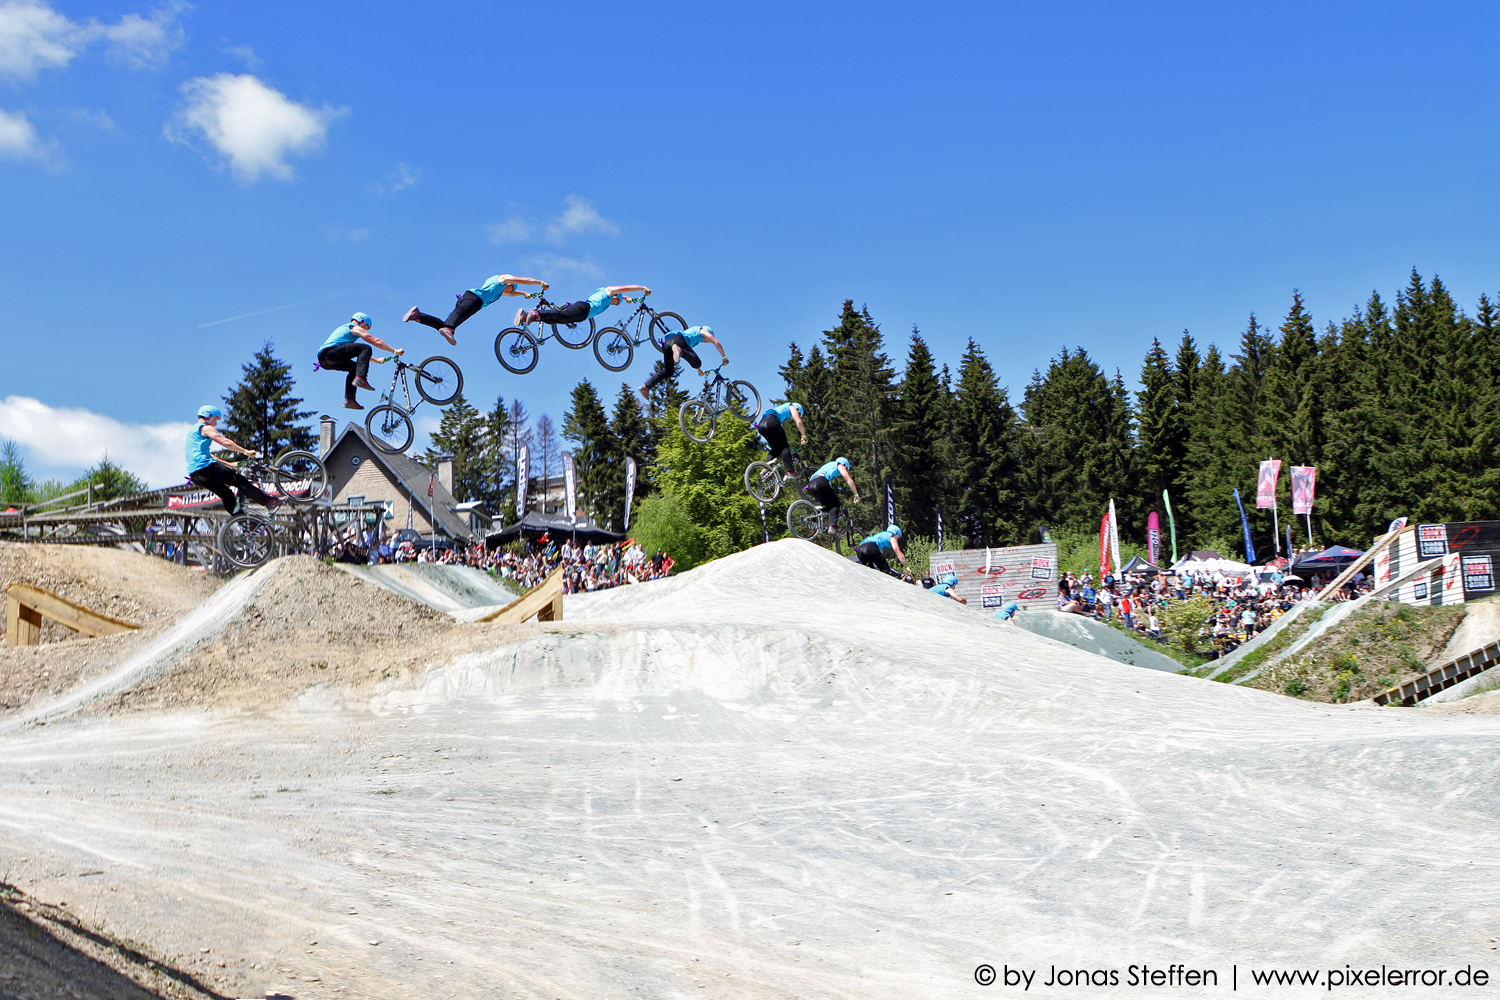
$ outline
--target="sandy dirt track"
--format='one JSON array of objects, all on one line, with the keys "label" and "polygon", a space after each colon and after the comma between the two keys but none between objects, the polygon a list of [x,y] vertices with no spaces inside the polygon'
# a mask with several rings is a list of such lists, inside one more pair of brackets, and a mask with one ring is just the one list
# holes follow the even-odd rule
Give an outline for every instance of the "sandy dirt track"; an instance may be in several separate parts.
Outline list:
[{"label": "sandy dirt track", "polygon": [[[252,708],[218,702],[198,677],[214,662],[188,655],[157,683],[206,692],[190,702],[89,708],[60,721],[0,731],[0,870],[41,901],[88,908],[229,996],[812,997],[950,997],[973,990],[976,965],[1104,967],[1180,962],[1229,974],[1229,966],[1403,962],[1450,969],[1471,963],[1499,976],[1500,877],[1493,851],[1500,825],[1500,717],[1319,705],[1107,661],[873,574],[807,544],[788,540],[742,553],[669,580],[569,599],[564,621],[495,631],[443,621],[393,650],[366,644],[347,670],[301,674]],[[314,571],[299,586],[312,632],[317,602],[339,600]],[[250,604],[202,649],[255,626]],[[250,670],[256,645],[248,637],[232,662]],[[412,662],[384,677],[393,654]]]}]

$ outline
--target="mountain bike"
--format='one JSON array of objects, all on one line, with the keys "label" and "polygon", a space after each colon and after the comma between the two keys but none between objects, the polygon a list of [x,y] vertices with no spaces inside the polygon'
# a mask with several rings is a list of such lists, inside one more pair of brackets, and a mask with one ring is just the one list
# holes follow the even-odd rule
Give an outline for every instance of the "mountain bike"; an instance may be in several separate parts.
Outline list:
[{"label": "mountain bike", "polygon": [[789,506],[786,519],[789,532],[794,536],[806,540],[812,540],[825,531],[832,535],[835,552],[843,554],[839,547],[841,541],[846,544],[850,553],[854,552],[857,545],[852,517],[847,508],[842,506],[829,510],[806,498],[802,498],[795,501]]},{"label": "mountain bike", "polygon": [[774,456],[767,459],[750,463],[746,468],[744,475],[745,488],[759,503],[768,504],[775,500],[784,484],[797,479],[806,471],[801,468],[798,448],[792,448],[791,453],[794,467],[799,471],[797,476],[787,473],[778,459]]},{"label": "mountain bike", "polygon": [[722,365],[704,371],[705,383],[699,397],[688,401],[680,407],[679,422],[685,436],[698,443],[705,443],[713,437],[719,417],[727,411],[740,420],[748,422],[760,411],[760,396],[755,387],[745,380],[726,380],[720,372]]},{"label": "mountain bike", "polygon": [[657,312],[646,304],[644,296],[635,298],[626,297],[624,301],[638,305],[636,311],[617,326],[602,328],[594,337],[593,348],[596,358],[603,367],[612,372],[624,371],[632,363],[634,349],[648,340],[659,350],[663,341],[673,333],[679,333],[686,329],[685,321],[677,314],[670,312]]},{"label": "mountain bike", "polygon": [[[381,359],[372,359],[373,363],[395,362],[396,367],[390,388],[380,397],[384,402],[369,411],[365,424],[371,443],[382,451],[394,454],[406,451],[414,440],[415,430],[410,415],[423,399],[437,406],[445,406],[458,397],[462,390],[463,376],[456,363],[445,357],[431,356],[415,366],[403,361],[399,355]],[[417,404],[413,405],[407,375],[408,369],[412,372],[420,398]],[[405,406],[396,403],[397,384],[402,390]]]},{"label": "mountain bike", "polygon": [[[531,332],[529,323],[504,329],[496,338],[494,348],[497,359],[506,370],[518,375],[527,374],[535,368],[539,358],[538,347],[553,338],[570,350],[581,350],[595,339],[595,325],[592,317],[575,324],[538,324],[545,330],[550,331],[539,337]],[[555,308],[539,292],[527,294],[526,298],[537,297],[537,308]]]},{"label": "mountain bike", "polygon": [[[237,464],[240,474],[295,504],[309,504],[321,498],[328,489],[328,472],[320,458],[308,451],[287,450],[268,463],[257,455]],[[219,526],[217,536],[219,551],[232,565],[242,568],[254,568],[269,560],[278,546],[271,513],[259,514],[245,510],[246,502],[241,500],[239,512]]]}]

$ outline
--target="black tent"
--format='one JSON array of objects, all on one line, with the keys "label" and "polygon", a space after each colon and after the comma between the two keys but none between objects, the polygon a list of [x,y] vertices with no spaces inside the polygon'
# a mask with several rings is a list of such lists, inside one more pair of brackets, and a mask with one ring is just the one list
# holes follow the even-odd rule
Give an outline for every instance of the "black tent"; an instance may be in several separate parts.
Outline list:
[{"label": "black tent", "polygon": [[1161,569],[1139,556],[1135,556],[1121,570],[1122,574],[1130,574],[1135,573],[1145,575],[1157,575]]},{"label": "black tent", "polygon": [[555,539],[574,538],[586,542],[610,542],[623,540],[626,536],[599,527],[590,521],[580,521],[575,525],[565,514],[548,514],[529,510],[522,519],[515,523],[488,533],[485,540],[487,549],[522,537],[534,538],[547,533]]}]

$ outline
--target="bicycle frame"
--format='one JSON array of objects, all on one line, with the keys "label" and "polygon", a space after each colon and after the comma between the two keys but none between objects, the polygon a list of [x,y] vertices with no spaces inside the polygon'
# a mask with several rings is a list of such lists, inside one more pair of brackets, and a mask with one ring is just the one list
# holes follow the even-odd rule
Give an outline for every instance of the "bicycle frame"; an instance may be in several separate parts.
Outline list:
[{"label": "bicycle frame", "polygon": [[398,356],[393,356],[387,359],[381,359],[379,363],[394,362],[396,366],[390,388],[380,398],[382,402],[395,406],[401,405],[394,399],[398,383],[402,390],[405,402],[404,409],[408,415],[414,412],[415,408],[421,405],[421,398],[414,406],[411,400],[410,388],[405,369],[416,367],[405,362]]}]

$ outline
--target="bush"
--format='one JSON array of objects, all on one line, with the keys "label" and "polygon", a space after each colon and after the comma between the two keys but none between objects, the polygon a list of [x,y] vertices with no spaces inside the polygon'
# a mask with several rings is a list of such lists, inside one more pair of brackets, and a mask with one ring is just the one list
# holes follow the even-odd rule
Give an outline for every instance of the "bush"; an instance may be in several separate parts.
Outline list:
[{"label": "bush", "polygon": [[1284,690],[1289,696],[1296,697],[1302,697],[1307,691],[1307,685],[1305,681],[1302,677],[1298,676],[1290,679],[1286,684]]},{"label": "bush", "polygon": [[905,535],[902,540],[903,551],[906,555],[911,572],[920,578],[929,575],[931,555],[938,551],[935,538],[915,535]]},{"label": "bush", "polygon": [[1196,653],[1200,629],[1217,608],[1214,601],[1207,597],[1199,596],[1185,601],[1172,603],[1159,612],[1158,617],[1162,629],[1163,641],[1173,645],[1187,653]]}]

